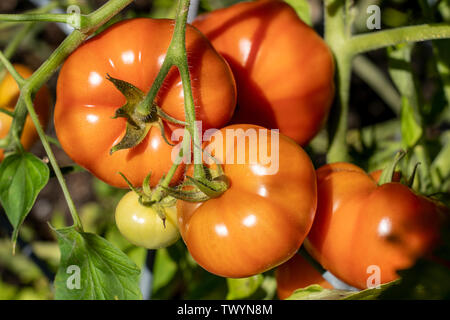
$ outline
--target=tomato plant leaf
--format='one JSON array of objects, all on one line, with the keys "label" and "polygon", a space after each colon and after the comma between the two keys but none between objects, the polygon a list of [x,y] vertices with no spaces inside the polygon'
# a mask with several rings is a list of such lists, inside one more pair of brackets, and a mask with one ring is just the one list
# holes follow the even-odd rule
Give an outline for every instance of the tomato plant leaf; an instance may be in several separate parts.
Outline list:
[{"label": "tomato plant leaf", "polygon": [[395,280],[381,285],[379,287],[371,288],[354,293],[350,294],[342,300],[374,300],[378,298],[383,292],[392,286],[398,284],[399,280]]},{"label": "tomato plant leaf", "polygon": [[351,291],[335,289],[325,289],[320,286],[315,284],[301,289],[298,289],[289,297],[285,300],[339,300],[349,296],[355,292]]},{"label": "tomato plant leaf", "polygon": [[234,279],[235,278],[227,278],[228,292],[226,299],[230,300],[237,299],[241,299],[249,297],[260,287],[263,282],[264,277],[260,274],[258,274],[250,277]]},{"label": "tomato plant leaf", "polygon": [[304,22],[310,26],[312,26],[311,11],[309,2],[306,0],[283,0],[288,4],[293,7],[297,14],[303,21]]},{"label": "tomato plant leaf", "polygon": [[152,291],[156,292],[160,289],[169,284],[169,283],[174,277],[178,269],[176,261],[172,259],[166,248],[158,249],[156,253],[153,271],[153,286]]},{"label": "tomato plant leaf", "polygon": [[414,147],[422,136],[423,132],[422,128],[416,120],[414,113],[414,111],[407,98],[403,96],[402,98],[401,121],[401,128],[402,138],[403,144],[405,148],[410,148]]},{"label": "tomato plant leaf", "polygon": [[55,298],[63,300],[128,300],[141,299],[142,295],[139,286],[140,269],[125,254],[106,240],[99,236],[91,233],[79,232],[73,226],[55,230],[57,237],[61,253],[61,262],[55,280]]},{"label": "tomato plant leaf", "polygon": [[411,65],[411,55],[414,44],[402,44],[397,46],[388,48],[389,64],[389,72],[392,79],[402,96],[401,122],[402,142],[405,148],[411,148],[416,144],[423,134],[420,110],[420,106],[422,98],[419,94],[420,91],[418,90]]},{"label": "tomato plant leaf", "polygon": [[5,158],[0,165],[0,201],[7,215],[10,222],[14,228],[12,239],[14,244],[16,240],[20,226],[23,222],[30,211],[39,193],[49,180],[49,169],[47,165],[42,162],[39,158],[30,153],[20,153],[11,155]]}]

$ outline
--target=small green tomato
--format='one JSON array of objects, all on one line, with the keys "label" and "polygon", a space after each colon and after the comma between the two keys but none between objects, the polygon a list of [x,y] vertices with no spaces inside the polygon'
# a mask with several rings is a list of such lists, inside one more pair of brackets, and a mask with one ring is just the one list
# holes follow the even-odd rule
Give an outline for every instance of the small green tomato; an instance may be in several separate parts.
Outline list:
[{"label": "small green tomato", "polygon": [[118,229],[127,240],[136,245],[150,249],[157,249],[169,246],[176,242],[179,238],[179,232],[177,224],[177,213],[176,206],[164,208],[166,216],[165,227],[162,220],[158,215],[155,209],[142,205],[139,201],[139,197],[135,192],[131,191],[124,195],[116,207],[115,218]]}]

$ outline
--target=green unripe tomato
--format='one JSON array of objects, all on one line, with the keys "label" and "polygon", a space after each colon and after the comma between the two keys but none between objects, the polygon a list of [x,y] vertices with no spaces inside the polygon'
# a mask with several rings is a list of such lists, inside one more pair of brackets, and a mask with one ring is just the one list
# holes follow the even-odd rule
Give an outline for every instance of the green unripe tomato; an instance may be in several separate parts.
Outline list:
[{"label": "green unripe tomato", "polygon": [[142,205],[139,201],[139,197],[135,192],[130,191],[121,199],[116,208],[115,216],[116,224],[120,232],[127,240],[136,245],[150,249],[157,249],[169,246],[174,243],[179,239],[179,232],[177,224],[177,211],[175,206],[171,207],[164,207],[166,216],[165,227],[162,220],[158,215],[155,209]]}]

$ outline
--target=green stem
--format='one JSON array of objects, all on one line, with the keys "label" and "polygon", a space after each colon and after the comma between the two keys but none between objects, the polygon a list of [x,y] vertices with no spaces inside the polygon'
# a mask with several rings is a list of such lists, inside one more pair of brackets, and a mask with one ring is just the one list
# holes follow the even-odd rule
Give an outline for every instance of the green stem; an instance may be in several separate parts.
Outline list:
[{"label": "green stem", "polygon": [[[16,51],[21,43],[33,28],[36,25],[33,23],[30,23],[26,24],[15,34],[13,38],[8,44],[4,51],[4,56],[8,59],[10,59]],[[2,64],[0,67],[0,80],[1,82],[6,74],[6,72],[4,68]]]},{"label": "green stem", "polygon": [[[20,138],[25,123],[27,112],[29,112],[37,130],[48,156],[53,169],[57,177],[63,191],[75,224],[78,228],[82,229],[82,225],[62,174],[51,149],[44,132],[40,126],[39,120],[34,110],[32,99],[34,95],[59,67],[67,57],[71,53],[89,36],[98,28],[127,6],[133,0],[110,0],[100,8],[88,16],[88,26],[81,30],[74,30],[53,53],[32,76],[25,80],[21,89],[21,94],[16,105],[15,110],[14,117],[8,137],[8,141],[13,142],[12,150],[21,149]],[[9,62],[5,65],[8,67]]]},{"label": "green stem", "polygon": [[401,98],[399,94],[390,81],[380,70],[376,65],[363,55],[358,55],[353,60],[353,66],[355,73],[373,89],[380,97],[397,115],[400,114],[401,104]]},{"label": "green stem", "polygon": [[[65,23],[70,25],[74,28],[79,29],[83,26],[87,25],[88,21],[87,20],[87,16],[81,15],[77,15],[77,20],[72,18],[77,14],[64,14],[42,13],[34,14],[0,14],[0,21],[11,22],[28,22],[26,21],[33,22],[48,22]],[[77,23],[79,20],[80,24]]]},{"label": "green stem", "polygon": [[406,42],[417,42],[438,39],[450,38],[450,23],[437,23],[435,24],[427,24],[403,27],[380,31],[353,36],[346,44],[346,51],[354,55]]},{"label": "green stem", "polygon": [[[90,24],[98,23],[87,28],[88,31],[82,30],[74,30],[61,44],[43,64],[34,72],[32,76],[25,81],[24,89],[30,91],[32,96],[41,88],[43,84],[47,82],[52,75],[69,55],[71,53],[89,36],[101,25],[105,23],[132,1],[133,0],[111,0],[96,11],[89,15]],[[15,116],[11,126],[10,135],[21,135],[25,122],[27,111],[24,105],[17,104],[15,111]],[[102,13],[103,20],[100,19],[98,12]]]},{"label": "green stem", "polygon": [[138,111],[145,116],[149,114],[154,100],[167,74],[172,66],[176,66],[179,70],[182,81],[184,94],[185,114],[186,122],[188,123],[187,128],[191,136],[194,147],[194,176],[196,179],[205,178],[202,163],[202,153],[199,147],[201,144],[199,134],[196,123],[195,107],[188,64],[185,41],[186,25],[190,2],[190,0],[180,0],[178,4],[174,31],[164,62],[149,92],[143,101],[138,107]]},{"label": "green stem", "polygon": [[14,113],[6,109],[0,108],[0,112],[5,114],[11,117],[14,117]]},{"label": "green stem", "polygon": [[53,169],[54,172],[60,184],[67,203],[69,208],[70,213],[73,219],[75,226],[81,231],[83,231],[83,226],[78,214],[74,203],[70,195],[70,193],[65,182],[64,177],[58,165],[55,157],[45,134],[45,133],[40,124],[39,119],[34,109],[34,108],[30,93],[26,91],[22,91],[21,96],[24,97],[25,104],[28,110],[28,112],[34,124]]},{"label": "green stem", "polygon": [[330,117],[329,126],[330,145],[327,155],[327,162],[350,161],[348,147],[346,142],[347,130],[347,123],[349,96],[351,72],[351,64],[352,56],[345,51],[345,44],[347,43],[349,36],[345,21],[346,3],[344,0],[327,0],[324,7],[325,17],[325,39],[332,51],[335,59],[336,69],[336,83],[337,99]]},{"label": "green stem", "polygon": [[439,186],[433,186],[432,178],[431,165],[428,153],[426,149],[423,145],[417,145],[414,149],[414,153],[418,160],[421,164],[418,169],[420,177],[420,191],[425,194],[429,194],[434,193],[438,190]]},{"label": "green stem", "polygon": [[25,82],[24,78],[17,72],[13,66],[9,61],[4,55],[2,51],[0,51],[0,61],[3,65],[8,71],[14,79],[20,88],[23,87],[23,86]]},{"label": "green stem", "polygon": [[[57,8],[60,6],[59,1],[53,1],[42,7],[24,12],[24,14],[35,14],[46,13],[52,11],[52,10]],[[0,22],[0,30],[10,28],[22,23],[21,21],[17,21],[13,22]]]},{"label": "green stem", "polygon": [[[175,173],[178,168],[180,163],[183,156],[183,148],[181,148],[179,153],[177,156],[177,158],[163,179],[158,185],[152,194],[151,199],[151,201],[159,202],[165,197],[166,193],[165,188],[169,187],[169,185]],[[184,145],[185,141],[191,141],[188,139],[182,141]]]}]

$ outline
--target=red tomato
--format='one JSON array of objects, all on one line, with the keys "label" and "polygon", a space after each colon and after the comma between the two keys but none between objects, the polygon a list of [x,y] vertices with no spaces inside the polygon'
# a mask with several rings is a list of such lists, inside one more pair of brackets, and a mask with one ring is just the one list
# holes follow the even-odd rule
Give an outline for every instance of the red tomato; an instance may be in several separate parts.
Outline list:
[{"label": "red tomato", "polygon": [[292,295],[295,290],[315,284],[319,285],[323,288],[332,289],[333,287],[330,283],[323,278],[321,273],[314,268],[308,261],[299,254],[295,254],[290,260],[279,266],[275,271],[275,275],[277,284],[277,294],[280,299],[285,299]]},{"label": "red tomato", "polygon": [[[0,83],[0,108],[13,112],[20,93],[19,87],[11,75],[8,73]],[[35,96],[34,103],[35,110],[39,118],[41,125],[45,128],[49,119],[51,98],[47,87],[43,86]],[[21,142],[24,148],[28,150],[38,138],[38,134],[29,114],[26,119],[24,129],[21,138]],[[10,129],[12,121],[12,117],[4,113],[0,113],[0,138],[4,138],[8,133]],[[17,64],[13,66],[19,74],[24,78],[29,78],[32,74],[32,70],[23,65]],[[0,149],[0,162],[4,157],[3,149]]]},{"label": "red tomato", "polygon": [[388,183],[378,186],[374,179],[357,166],[346,163],[333,163],[317,169],[318,184],[318,205],[314,223],[305,243],[306,249],[323,267],[350,285],[362,289],[374,284],[369,278],[379,272],[380,283],[385,283],[398,278],[396,271],[412,266],[416,259],[429,253],[439,238],[441,207],[427,198],[417,195],[405,185],[395,182]]},{"label": "red tomato", "polygon": [[[316,184],[314,168],[307,154],[295,142],[281,134],[277,133],[272,137],[269,130],[255,125],[234,125],[223,128],[214,134],[211,144],[216,144],[216,150],[211,150],[211,154],[224,164],[223,168],[226,176],[230,179],[231,187],[219,197],[200,203],[191,203],[178,201],[177,207],[180,232],[192,257],[204,268],[210,272],[221,276],[235,278],[251,276],[273,268],[286,261],[297,252],[310,228],[313,220],[316,207]],[[260,155],[252,161],[249,152],[261,152],[266,147],[270,155],[278,154],[278,170],[271,171],[270,168],[276,160],[267,161]],[[241,162],[237,161],[244,151],[246,155]],[[279,152],[271,149],[278,144]],[[252,136],[256,139],[246,139],[246,134]],[[263,137],[264,132],[269,132],[265,141]],[[226,133],[235,133],[235,136]]]},{"label": "red tomato", "polygon": [[238,106],[232,120],[233,123],[249,123],[256,124],[269,128],[279,128],[280,132],[290,137],[302,145],[306,145],[319,131],[329,111],[334,95],[334,66],[332,54],[326,44],[318,34],[301,20],[289,5],[281,1],[263,1],[244,2],[198,17],[193,24],[208,37],[214,46],[230,64],[236,80],[238,91]]},{"label": "red tomato", "polygon": [[[105,78],[107,74],[114,78],[129,82],[144,92],[148,92],[162,64],[172,36],[174,24],[172,20],[138,18],[117,23],[100,34],[89,40],[72,53],[63,66],[59,76],[57,88],[57,100],[54,117],[56,132],[63,148],[70,157],[102,180],[113,186],[126,187],[126,183],[118,173],[120,171],[136,186],[141,185],[146,175],[152,171],[151,183],[153,187],[172,165],[171,157],[172,147],[165,143],[158,127],[153,127],[143,141],[134,148],[121,150],[109,155],[110,148],[120,141],[125,132],[126,121],[124,118],[112,119],[117,108],[125,104],[126,100],[119,90]],[[188,25],[186,33],[186,43],[197,116],[197,120],[202,121],[203,129],[222,126],[228,122],[235,108],[236,90],[233,75],[228,65],[199,31]],[[184,120],[184,95],[178,70],[174,67],[169,73],[156,99],[157,103],[166,113],[180,120]],[[182,175],[183,166],[180,166],[173,181],[178,180]],[[167,125],[166,134],[170,142],[171,130]]]}]

